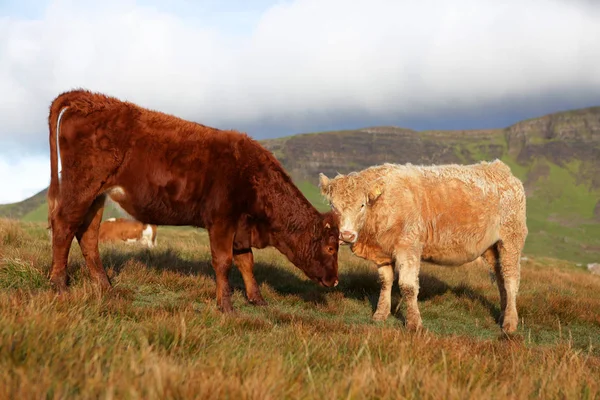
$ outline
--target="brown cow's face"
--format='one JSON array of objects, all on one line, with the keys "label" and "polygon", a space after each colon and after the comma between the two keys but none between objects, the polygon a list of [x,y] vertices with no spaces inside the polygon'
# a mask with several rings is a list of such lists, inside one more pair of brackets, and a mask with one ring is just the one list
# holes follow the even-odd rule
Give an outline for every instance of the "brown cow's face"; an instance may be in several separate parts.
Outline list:
[{"label": "brown cow's face", "polygon": [[358,240],[359,233],[364,225],[366,218],[368,207],[372,205],[382,193],[382,186],[378,184],[370,183],[357,179],[353,176],[339,176],[334,179],[330,180],[324,175],[320,174],[320,186],[321,192],[328,200],[334,213],[338,215],[340,222],[340,242],[352,244]]},{"label": "brown cow's face", "polygon": [[339,245],[338,241],[339,231],[337,218],[331,213],[326,213],[324,216],[323,226],[317,227],[314,237],[312,253],[316,256],[311,258],[313,261],[303,269],[307,276],[316,282],[327,287],[332,287],[338,285],[338,253]]}]

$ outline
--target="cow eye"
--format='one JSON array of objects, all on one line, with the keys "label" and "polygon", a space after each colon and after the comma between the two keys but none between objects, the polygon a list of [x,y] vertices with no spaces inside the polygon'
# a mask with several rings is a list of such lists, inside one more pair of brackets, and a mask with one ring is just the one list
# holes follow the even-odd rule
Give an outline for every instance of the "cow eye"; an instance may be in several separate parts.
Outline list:
[{"label": "cow eye", "polygon": [[364,208],[365,204],[364,203],[361,205],[361,209]]}]

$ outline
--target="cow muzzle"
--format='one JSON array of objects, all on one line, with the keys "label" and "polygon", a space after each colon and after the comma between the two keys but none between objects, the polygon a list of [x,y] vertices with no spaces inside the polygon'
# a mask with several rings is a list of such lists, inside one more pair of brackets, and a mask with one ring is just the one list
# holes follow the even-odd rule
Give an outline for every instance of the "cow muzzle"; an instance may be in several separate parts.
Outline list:
[{"label": "cow muzzle", "polygon": [[357,233],[355,232],[349,231],[345,230],[347,231],[341,231],[339,236],[340,240],[346,243],[355,243],[357,239]]},{"label": "cow muzzle", "polygon": [[328,278],[330,279],[324,278],[311,278],[312,280],[316,282],[323,287],[332,288],[330,287],[335,287],[339,284],[339,280],[336,278]]}]

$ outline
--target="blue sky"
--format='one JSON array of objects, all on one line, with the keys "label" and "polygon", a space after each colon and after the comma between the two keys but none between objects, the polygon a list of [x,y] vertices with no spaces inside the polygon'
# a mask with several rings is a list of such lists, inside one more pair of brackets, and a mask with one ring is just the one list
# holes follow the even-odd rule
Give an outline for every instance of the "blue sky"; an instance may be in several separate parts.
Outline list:
[{"label": "blue sky", "polygon": [[600,2],[581,0],[421,0],[316,0],[256,1],[61,0],[0,0],[0,175],[0,203],[19,201],[48,186],[49,176],[46,117],[49,103],[61,92],[78,86],[99,91],[219,128],[236,128],[261,139],[297,133],[378,125],[394,125],[418,129],[462,129],[504,127],[519,120],[566,109],[600,105]]}]

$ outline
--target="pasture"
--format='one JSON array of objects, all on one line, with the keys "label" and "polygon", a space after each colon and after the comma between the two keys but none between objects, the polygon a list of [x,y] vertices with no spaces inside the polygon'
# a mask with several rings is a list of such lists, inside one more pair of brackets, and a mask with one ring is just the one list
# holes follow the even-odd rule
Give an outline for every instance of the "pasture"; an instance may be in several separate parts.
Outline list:
[{"label": "pasture", "polygon": [[504,336],[498,327],[499,299],[496,285],[490,282],[487,266],[478,263],[454,268],[425,265],[421,268],[419,304],[426,332],[411,334],[403,328],[404,307],[396,283],[393,292],[392,315],[384,324],[370,321],[379,293],[376,269],[343,247],[340,254],[340,284],[331,290],[317,286],[274,249],[255,250],[255,273],[268,307],[256,307],[245,303],[242,277],[234,267],[232,274],[234,315],[224,315],[217,311],[207,234],[201,229],[162,227],[158,228],[158,245],[154,250],[124,245],[100,245],[102,259],[113,284],[113,290],[102,296],[90,285],[79,247],[74,241],[69,266],[71,291],[63,297],[56,297],[48,283],[52,247],[44,224],[0,220],[0,398],[145,398],[201,399],[366,398],[565,398],[600,399],[600,278],[569,262],[534,257],[522,263],[522,279],[517,303],[520,319],[516,335]]}]

